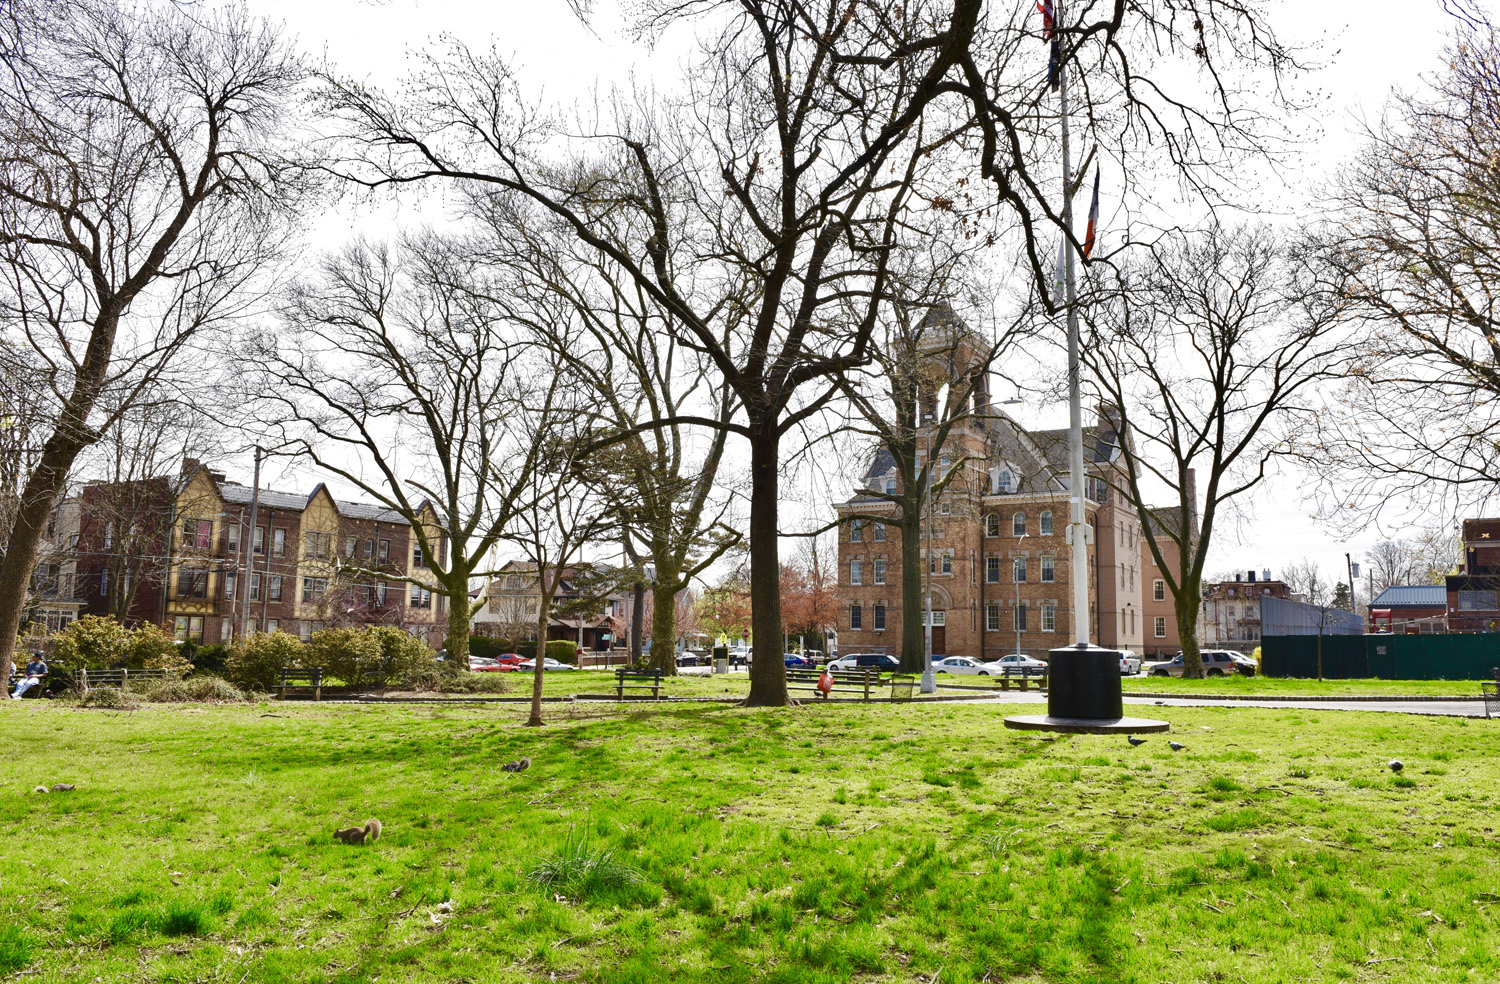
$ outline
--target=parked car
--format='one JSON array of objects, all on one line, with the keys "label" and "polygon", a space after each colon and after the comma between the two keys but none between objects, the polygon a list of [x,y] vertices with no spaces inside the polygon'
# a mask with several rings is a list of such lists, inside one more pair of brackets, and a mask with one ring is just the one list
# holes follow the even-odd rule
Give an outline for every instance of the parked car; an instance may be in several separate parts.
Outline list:
[{"label": "parked car", "polygon": [[[1220,677],[1240,672],[1241,661],[1250,665],[1249,673],[1254,673],[1254,662],[1241,654],[1225,650],[1202,650],[1200,655],[1206,676]],[[1152,664],[1148,669],[1149,675],[1160,677],[1180,677],[1184,670],[1183,657],[1180,652],[1173,660]]]},{"label": "parked car", "polygon": [[[551,658],[544,658],[543,668],[545,672],[560,670],[564,670],[569,671],[578,669],[575,666],[557,661]],[[528,659],[521,662],[517,668],[523,672],[529,672],[534,671],[535,665],[535,659]]]},{"label": "parked car", "polygon": [[875,669],[885,671],[894,671],[899,669],[899,660],[890,654],[884,653],[852,653],[829,664],[829,670]]},{"label": "parked car", "polygon": [[753,647],[749,648],[738,648],[730,649],[728,653],[728,658],[730,666],[747,665],[753,659]]},{"label": "parked car", "polygon": [[698,653],[688,650],[677,654],[676,665],[680,667],[688,667],[704,665],[704,660]]},{"label": "parked car", "polygon": [[1120,671],[1122,676],[1128,676],[1140,672],[1142,664],[1141,658],[1132,651],[1127,649],[1120,650],[1121,657],[1120,662]]},{"label": "parked car", "polygon": [[957,656],[951,656],[933,660],[932,669],[934,673],[945,673],[959,675],[981,675],[985,676],[994,675],[1000,672],[988,665],[969,658]]},{"label": "parked car", "polygon": [[795,653],[785,653],[784,658],[785,666],[788,668],[809,669],[815,667],[814,661],[802,655]]},{"label": "parked car", "polygon": [[1001,657],[987,665],[995,669],[1001,675],[1036,675],[1047,672],[1047,663],[1020,653],[1011,653]]}]

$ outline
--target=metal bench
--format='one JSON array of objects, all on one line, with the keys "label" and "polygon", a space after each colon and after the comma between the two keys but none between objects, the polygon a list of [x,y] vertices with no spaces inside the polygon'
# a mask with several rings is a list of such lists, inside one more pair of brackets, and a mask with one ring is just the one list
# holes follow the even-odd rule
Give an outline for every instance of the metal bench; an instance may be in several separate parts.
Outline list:
[{"label": "metal bench", "polygon": [[86,694],[91,688],[99,686],[112,686],[124,690],[131,681],[141,681],[174,679],[177,675],[177,671],[161,669],[138,669],[116,668],[100,670],[81,669],[74,672],[74,683],[79,691]]},{"label": "metal bench", "polygon": [[313,701],[321,701],[322,678],[323,672],[321,667],[314,668],[285,668],[280,672],[279,695],[282,700],[288,699],[290,691],[297,691],[299,696],[307,692],[311,692]]},{"label": "metal bench", "polygon": [[[880,671],[866,668],[842,671],[829,671],[835,684],[829,693],[860,693],[864,702],[871,701],[872,689],[880,687],[884,682]],[[815,697],[827,699],[827,695],[816,687],[823,670],[786,669],[788,690],[811,690]]]},{"label": "metal bench", "polygon": [[651,689],[653,698],[659,699],[663,674],[661,670],[644,670],[621,667],[615,670],[617,698],[623,699],[625,689]]}]

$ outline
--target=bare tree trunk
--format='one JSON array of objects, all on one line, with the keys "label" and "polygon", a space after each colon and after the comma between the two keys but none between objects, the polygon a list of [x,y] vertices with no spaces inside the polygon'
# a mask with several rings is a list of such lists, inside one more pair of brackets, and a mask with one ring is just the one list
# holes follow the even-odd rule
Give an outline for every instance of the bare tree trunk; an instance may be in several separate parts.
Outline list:
[{"label": "bare tree trunk", "polygon": [[1196,637],[1199,613],[1195,607],[1176,605],[1176,620],[1182,645],[1183,670],[1182,677],[1200,679],[1204,678],[1204,670],[1201,659],[1199,643]]},{"label": "bare tree trunk", "polygon": [[[633,587],[632,612],[629,645],[629,662],[632,667],[637,666],[641,663],[642,655],[642,640],[644,620],[644,608],[645,586],[643,580],[637,579]],[[675,669],[675,658],[672,663]]]},{"label": "bare tree trunk", "polygon": [[677,675],[675,652],[676,631],[675,592],[673,586],[678,582],[675,574],[665,578],[659,569],[653,588],[653,615],[651,661],[651,668],[662,671],[666,675]]},{"label": "bare tree trunk", "polygon": [[543,566],[538,564],[538,580],[540,595],[538,610],[537,637],[537,646],[534,659],[532,697],[529,717],[526,723],[527,727],[539,727],[544,725],[541,711],[545,662],[546,639],[553,593],[548,587]]},{"label": "bare tree trunk", "polygon": [[447,638],[444,642],[449,662],[456,660],[459,666],[467,670],[469,666],[469,626],[471,613],[468,590],[470,570],[453,566],[444,579],[448,595]]},{"label": "bare tree trunk", "polygon": [[777,647],[781,644],[780,570],[778,544],[779,437],[774,413],[770,419],[755,420],[751,425],[752,483],[750,529],[750,589],[752,613],[752,644],[760,649],[750,668],[750,691],[745,703],[749,706],[784,706],[789,704],[784,662]]}]

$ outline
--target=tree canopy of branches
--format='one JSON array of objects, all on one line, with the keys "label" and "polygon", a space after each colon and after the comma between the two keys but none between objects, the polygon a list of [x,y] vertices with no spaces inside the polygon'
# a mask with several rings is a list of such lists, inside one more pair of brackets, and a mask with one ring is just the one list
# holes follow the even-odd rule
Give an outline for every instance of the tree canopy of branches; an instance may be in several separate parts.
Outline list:
[{"label": "tree canopy of branches", "polygon": [[1328,287],[1346,299],[1349,318],[1363,324],[1364,334],[1343,370],[1347,380],[1330,404],[1311,454],[1328,479],[1327,514],[1353,527],[1401,508],[1411,499],[1423,504],[1471,504],[1491,499],[1500,475],[1500,331],[1494,300],[1500,288],[1500,163],[1493,150],[1500,139],[1500,41],[1491,22],[1469,8],[1452,5],[1456,28],[1443,73],[1434,78],[1431,95],[1402,97],[1369,132],[1363,152],[1335,184],[1325,241]]},{"label": "tree canopy of branches", "polygon": [[[278,446],[305,456],[402,517],[411,527],[439,592],[448,599],[447,652],[462,666],[467,662],[471,582],[525,507],[534,476],[552,450],[551,419],[571,409],[564,375],[543,350],[521,344],[526,335],[497,303],[493,272],[475,253],[472,243],[428,234],[391,247],[356,244],[324,260],[317,272],[296,284],[283,316],[289,332],[267,332],[256,339],[247,357],[259,368],[253,380],[263,420],[279,422],[272,436]],[[381,569],[365,574],[400,579]]]},{"label": "tree canopy of branches", "polygon": [[[79,454],[140,398],[167,379],[186,386],[188,356],[206,346],[208,334],[258,300],[257,280],[281,252],[280,230],[303,189],[286,166],[282,148],[305,70],[274,30],[238,10],[217,12],[96,0],[8,5],[0,23],[0,128],[7,136],[0,160],[0,318],[5,377],[26,370],[40,413],[35,461],[25,479],[0,561],[0,671],[8,671],[26,589],[47,517]],[[202,378],[203,359],[191,369]]]},{"label": "tree canopy of branches", "polygon": [[[1214,532],[1225,507],[1257,487],[1274,457],[1290,452],[1294,431],[1312,415],[1308,391],[1339,351],[1337,308],[1308,286],[1306,272],[1285,238],[1263,227],[1227,227],[1215,224],[1203,231],[1166,240],[1150,261],[1124,265],[1106,299],[1093,308],[1083,356],[1105,411],[1116,423],[1123,468],[1107,479],[1116,493],[1137,510],[1144,539],[1174,601],[1187,675],[1202,675],[1196,633],[1204,571]],[[1173,500],[1164,509],[1150,506],[1153,487],[1164,487]]]}]

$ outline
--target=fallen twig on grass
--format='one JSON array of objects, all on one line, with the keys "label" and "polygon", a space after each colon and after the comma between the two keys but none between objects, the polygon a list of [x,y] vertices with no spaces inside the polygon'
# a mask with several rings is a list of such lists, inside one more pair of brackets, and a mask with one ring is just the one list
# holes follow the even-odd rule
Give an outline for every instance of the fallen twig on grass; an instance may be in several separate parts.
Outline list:
[{"label": "fallen twig on grass", "polygon": [[1402,956],[1392,956],[1394,957],[1377,958],[1364,961],[1365,966],[1387,962],[1398,961],[1404,961],[1406,958]]}]

